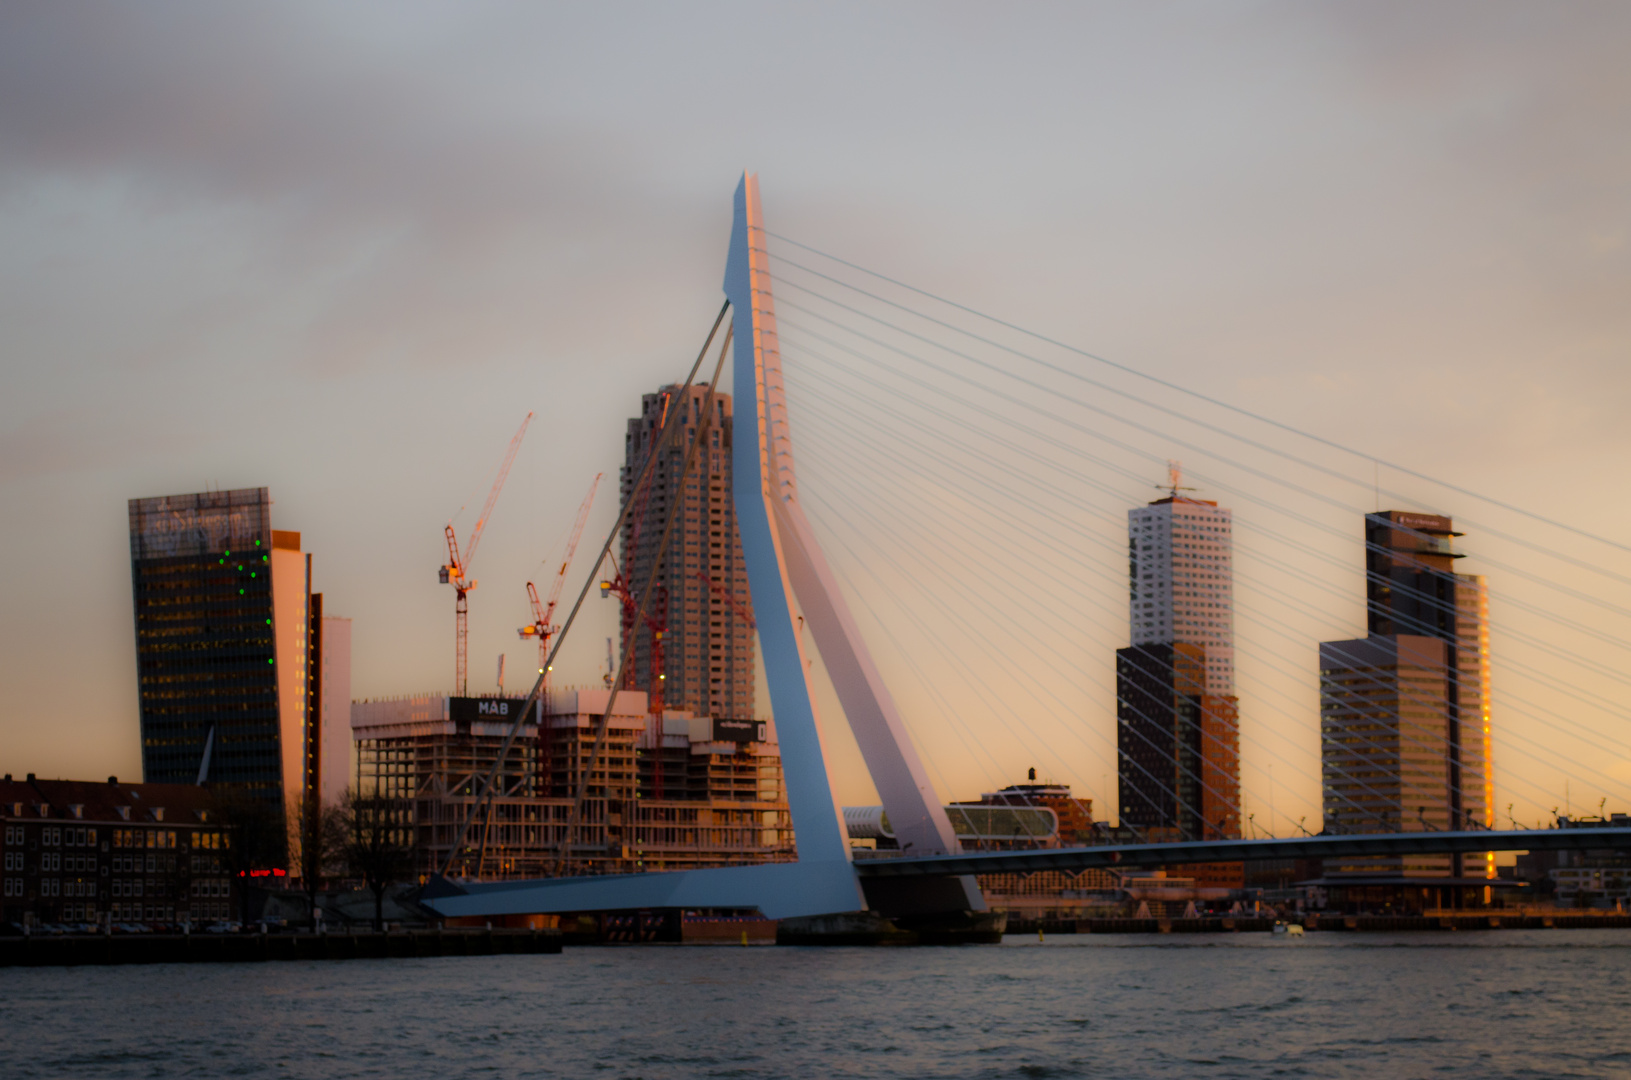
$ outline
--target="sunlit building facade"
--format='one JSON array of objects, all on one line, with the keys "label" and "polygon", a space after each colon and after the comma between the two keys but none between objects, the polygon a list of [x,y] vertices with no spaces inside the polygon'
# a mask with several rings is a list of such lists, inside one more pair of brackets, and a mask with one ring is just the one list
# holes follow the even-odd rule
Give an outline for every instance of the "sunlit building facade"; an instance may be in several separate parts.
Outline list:
[{"label": "sunlit building facade", "polygon": [[[670,386],[643,397],[640,415],[628,421],[620,491],[625,507],[633,503],[621,536],[621,571],[636,605],[649,579],[656,583],[645,621],[639,625],[626,603],[622,629],[625,647],[633,639],[634,654],[629,667],[628,687],[653,694],[653,708],[687,711],[698,717],[753,718],[755,700],[755,632],[750,623],[752,604],[732,494],[732,405],[730,395],[715,393],[710,416],[703,416],[707,388]],[[670,421],[680,424],[645,488],[637,483],[665,427]],[[651,576],[670,510],[679,507],[656,578]],[[699,426],[705,428],[703,442],[690,475],[680,475]],[[661,664],[655,658],[660,633]]]},{"label": "sunlit building facade", "polygon": [[1239,763],[1238,700],[1235,691],[1231,512],[1213,502],[1179,496],[1175,479],[1173,495],[1129,511],[1129,590],[1131,647],[1117,651],[1118,768],[1121,821],[1156,839],[1227,839],[1241,836]]},{"label": "sunlit building facade", "polygon": [[[1449,517],[1389,510],[1365,516],[1368,638],[1321,643],[1321,724],[1325,822],[1328,832],[1465,830],[1493,827],[1493,783],[1487,590],[1483,577],[1455,573],[1454,526]],[[1494,879],[1493,854],[1354,859],[1326,869],[1333,875]]]}]

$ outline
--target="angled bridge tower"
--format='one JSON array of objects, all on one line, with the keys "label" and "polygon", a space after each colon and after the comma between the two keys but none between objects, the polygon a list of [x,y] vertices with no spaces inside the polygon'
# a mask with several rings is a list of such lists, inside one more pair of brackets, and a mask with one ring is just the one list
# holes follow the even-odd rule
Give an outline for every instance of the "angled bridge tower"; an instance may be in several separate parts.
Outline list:
[{"label": "angled bridge tower", "polygon": [[440,885],[423,900],[447,917],[665,907],[756,907],[771,919],[873,910],[889,915],[937,915],[986,910],[972,876],[866,876],[857,876],[840,810],[834,801],[799,621],[811,632],[901,845],[914,856],[958,856],[960,845],[897,708],[866,647],[801,505],[794,463],[757,179],[745,173],[735,195],[735,210],[724,283],[733,318],[732,378],[736,413],[733,492],[779,742],[798,855],[794,863],[626,875]]},{"label": "angled bridge tower", "polygon": [[[734,389],[740,425],[745,404],[752,403],[757,439],[736,438],[733,468],[738,519],[751,524],[753,535],[743,532],[743,546],[756,605],[774,610],[775,618],[760,618],[761,643],[779,732],[788,713],[815,721],[794,612],[785,603],[796,597],[902,847],[918,855],[958,853],[961,848],[898,710],[873,661],[801,506],[785,397],[773,300],[756,175],[746,175],[739,186],[725,285],[734,313]],[[824,770],[802,782],[827,787],[821,745],[789,747],[783,734],[784,760],[795,754],[791,768]],[[795,805],[794,818],[802,852],[804,824]]]}]

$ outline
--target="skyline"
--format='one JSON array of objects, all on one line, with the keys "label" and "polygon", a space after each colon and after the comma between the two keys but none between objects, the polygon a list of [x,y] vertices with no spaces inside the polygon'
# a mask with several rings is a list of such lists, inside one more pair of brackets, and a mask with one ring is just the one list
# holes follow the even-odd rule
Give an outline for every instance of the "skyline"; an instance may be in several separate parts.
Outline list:
[{"label": "skyline", "polygon": [[[7,324],[20,329],[4,352],[20,393],[1,406],[8,561],[0,665],[15,708],[0,723],[5,768],[68,776],[136,774],[135,696],[124,500],[206,487],[271,486],[275,528],[301,531],[330,613],[354,618],[357,698],[451,687],[452,611],[434,576],[445,519],[468,529],[510,428],[528,407],[540,413],[484,543],[471,606],[471,685],[485,690],[497,652],[526,657],[524,581],[557,552],[588,479],[616,462],[623,425],[642,392],[678,377],[716,304],[735,155],[763,174],[772,228],[1003,317],[1284,420],[1316,415],[1333,437],[1614,537],[1626,535],[1627,511],[1609,499],[1626,395],[1626,222],[1615,217],[1631,166],[1560,120],[1621,115],[1631,103],[1626,76],[1601,64],[1604,32],[1564,40],[1558,19],[1520,8],[1485,23],[1450,68],[1429,78],[1366,17],[1268,7],[1209,18],[1238,58],[1262,47],[1246,38],[1270,25],[1334,65],[1319,103],[1352,110],[1344,144],[1303,153],[1278,146],[1310,120],[1296,106],[1252,116],[1253,96],[1317,63],[1298,52],[1207,105],[1164,103],[1194,125],[1171,135],[1123,132],[1119,168],[1055,175],[1056,145],[948,181],[956,131],[899,156],[857,154],[848,169],[829,160],[837,138],[740,137],[713,126],[673,174],[657,160],[683,138],[651,139],[626,98],[572,103],[606,111],[636,167],[562,178],[521,154],[542,195],[503,173],[523,124],[499,131],[431,109],[435,138],[421,143],[397,127],[372,147],[349,146],[419,40],[410,26],[381,44],[338,117],[299,132],[308,160],[287,160],[201,115],[140,107],[156,88],[223,87],[184,63],[159,77],[149,39],[78,98],[111,107],[124,77],[137,133],[115,133],[87,107],[52,126],[14,109],[0,113],[0,136],[22,147],[3,168]],[[616,606],[591,602],[558,668],[558,685],[594,682]],[[386,184],[383,205],[364,197],[402,153],[440,141],[469,148],[469,166]],[[1163,39],[1157,18],[1116,14],[1087,22],[1168,59],[1199,47],[1193,22]],[[1227,109],[1264,126],[1197,177],[1180,166],[1221,143],[1193,139]],[[278,134],[303,95],[273,78],[247,106],[247,131]],[[927,33],[945,52],[903,59],[904,71],[974,48],[976,33],[945,18]],[[804,464],[837,432],[789,391]],[[26,67],[13,79],[38,104],[65,75]],[[1087,135],[1134,122],[1087,106],[1070,116]],[[71,31],[37,23],[0,36],[14,43]],[[1308,206],[1254,182],[1301,179]],[[1083,177],[1102,199],[1060,216]],[[64,68],[111,58],[81,39]],[[603,537],[615,511],[605,500],[590,519],[588,538]],[[61,740],[65,689],[85,730]],[[1496,77],[1521,40],[1529,65]],[[787,78],[779,103],[813,109]],[[797,65],[817,63],[821,39],[801,44]],[[1404,146],[1380,163],[1365,152],[1394,139]],[[953,767],[961,797],[983,780]],[[1254,719],[1242,660],[1242,723]],[[881,142],[886,125],[844,117]],[[1517,168],[1539,144],[1553,163]],[[1123,481],[1128,508],[1149,497]],[[537,310],[552,288],[569,299]],[[995,75],[981,89],[1006,101]],[[643,318],[619,318],[634,297]],[[1157,176],[1166,190],[1132,192]]]}]

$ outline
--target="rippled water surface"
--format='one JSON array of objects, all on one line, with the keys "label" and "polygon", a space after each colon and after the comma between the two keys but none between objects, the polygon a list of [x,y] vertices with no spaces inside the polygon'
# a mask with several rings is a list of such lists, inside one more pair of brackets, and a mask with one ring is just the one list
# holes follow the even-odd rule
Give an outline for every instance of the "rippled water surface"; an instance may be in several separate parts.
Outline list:
[{"label": "rippled water surface", "polygon": [[7,969],[0,978],[0,1072],[9,1077],[374,1076],[635,1077],[1427,1077],[1631,1077],[1631,932],[1613,930],[1382,934],[1324,933],[1293,942],[1260,933],[1201,937],[1125,936],[1010,938],[1001,946],[905,949],[835,949],[659,947],[577,948],[557,956],[103,968]]}]

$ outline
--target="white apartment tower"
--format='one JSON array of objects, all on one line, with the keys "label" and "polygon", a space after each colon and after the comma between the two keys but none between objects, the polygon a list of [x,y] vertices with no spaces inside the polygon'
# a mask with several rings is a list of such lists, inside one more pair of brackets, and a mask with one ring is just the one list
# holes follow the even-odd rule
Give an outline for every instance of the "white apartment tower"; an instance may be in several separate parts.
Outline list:
[{"label": "white apartment tower", "polygon": [[1212,502],[1180,496],[1175,478],[1173,495],[1129,511],[1130,609],[1131,644],[1135,645],[1188,643],[1205,649],[1205,693],[1214,697],[1235,697],[1234,643],[1232,603],[1232,538],[1231,511]]}]

